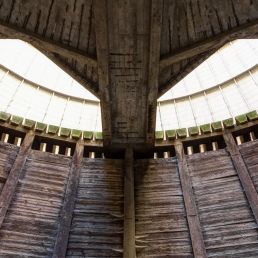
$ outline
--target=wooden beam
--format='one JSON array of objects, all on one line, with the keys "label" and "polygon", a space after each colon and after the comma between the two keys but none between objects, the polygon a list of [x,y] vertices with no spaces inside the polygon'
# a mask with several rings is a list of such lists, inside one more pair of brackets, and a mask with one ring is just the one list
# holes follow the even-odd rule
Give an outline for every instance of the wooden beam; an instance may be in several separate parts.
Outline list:
[{"label": "wooden beam", "polygon": [[74,207],[77,189],[78,187],[81,168],[83,159],[84,146],[82,140],[79,140],[76,145],[76,148],[73,157],[70,169],[68,182],[64,199],[63,207],[61,213],[60,222],[58,230],[57,237],[54,248],[53,258],[65,258],[67,248],[70,229]]},{"label": "wooden beam", "polygon": [[175,148],[176,154],[178,161],[178,165],[179,173],[184,200],[186,212],[190,233],[194,255],[194,257],[207,257],[201,227],[199,218],[195,201],[190,177],[187,164],[185,157],[183,145],[181,141],[176,141]]},{"label": "wooden beam", "polygon": [[254,215],[256,221],[258,224],[258,194],[256,190],[247,168],[241,154],[231,133],[228,132],[223,134],[224,139],[227,146],[227,149],[230,154],[232,160],[237,173],[238,173],[239,178],[243,187],[250,206]]},{"label": "wooden beam", "polygon": [[111,134],[112,130],[111,123],[112,120],[111,115],[111,103],[110,90],[109,83],[110,85],[109,70],[109,49],[108,30],[107,7],[107,0],[94,0],[93,5],[93,9],[95,25],[96,39],[97,58],[98,64],[98,71],[99,91],[99,95],[101,103],[102,126],[104,146],[109,145],[111,141]]},{"label": "wooden beam", "polygon": [[16,187],[27,158],[28,155],[32,145],[34,138],[34,133],[33,131],[29,131],[26,135],[23,141],[18,154],[11,169],[3,189],[0,196],[0,229],[2,225],[6,214],[13,197],[15,193]]},{"label": "wooden beam", "polygon": [[86,53],[80,50],[57,42],[41,36],[37,34],[24,29],[2,21],[0,21],[0,34],[4,35],[8,38],[16,39],[20,39],[25,41],[29,43],[37,48],[38,46],[41,50],[42,48],[50,52],[58,54],[66,58],[71,58],[75,59],[79,62],[84,63],[92,67],[97,67],[97,60],[93,57],[90,56]]},{"label": "wooden beam", "polygon": [[160,71],[161,71],[170,66],[176,63],[200,54],[214,48],[218,45],[223,45],[229,41],[234,40],[238,38],[245,38],[249,37],[257,32],[258,26],[258,18],[252,21],[239,26],[229,30],[221,33],[213,37],[210,37],[204,40],[195,43],[189,46],[184,47],[177,51],[169,54],[161,58],[160,65]]},{"label": "wooden beam", "polygon": [[147,115],[147,125],[146,142],[153,146],[155,140],[154,131],[155,133],[156,119],[157,100],[158,94],[158,85],[159,71],[160,53],[161,31],[162,24],[163,4],[163,0],[152,0],[151,5],[150,32],[149,55],[148,78],[148,93],[147,106],[148,110]]},{"label": "wooden beam", "polygon": [[133,165],[134,161],[133,154],[133,150],[130,146],[126,149],[125,160],[125,165],[124,169],[125,173],[124,178],[124,231],[123,246],[124,252],[123,257],[126,258],[132,258],[136,257],[135,240],[135,210],[134,187],[134,167]]}]

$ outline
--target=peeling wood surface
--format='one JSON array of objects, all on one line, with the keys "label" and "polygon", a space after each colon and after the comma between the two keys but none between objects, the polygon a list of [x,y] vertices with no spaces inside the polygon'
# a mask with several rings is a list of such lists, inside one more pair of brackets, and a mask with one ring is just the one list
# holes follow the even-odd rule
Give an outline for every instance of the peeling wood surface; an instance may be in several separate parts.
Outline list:
[{"label": "peeling wood surface", "polygon": [[257,257],[258,253],[258,234],[256,222],[241,184],[230,157],[225,150],[214,151],[187,156],[187,159],[199,216],[204,238],[207,255],[209,257]]},{"label": "peeling wood surface", "polygon": [[137,160],[135,171],[135,190],[136,220],[136,245],[137,257],[174,257],[193,257],[191,242],[182,192],[179,175],[177,168],[177,163],[175,159],[171,158],[170,159],[144,160]]}]

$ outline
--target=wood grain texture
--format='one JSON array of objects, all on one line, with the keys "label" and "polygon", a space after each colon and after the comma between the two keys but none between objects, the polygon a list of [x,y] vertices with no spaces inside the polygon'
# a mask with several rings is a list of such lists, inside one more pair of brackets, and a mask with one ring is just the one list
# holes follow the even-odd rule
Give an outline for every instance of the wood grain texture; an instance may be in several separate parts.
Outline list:
[{"label": "wood grain texture", "polygon": [[187,220],[182,191],[177,165],[176,159],[170,158],[168,159],[159,159],[137,160],[135,163],[135,185],[136,227],[136,245],[137,257],[169,257],[173,258],[180,257],[193,257],[193,253]]},{"label": "wood grain texture", "polygon": [[0,196],[0,229],[1,227],[8,209],[11,202],[14,194],[15,194],[17,184],[24,165],[26,161],[28,153],[32,145],[34,138],[34,133],[33,131],[29,131],[26,135],[21,146],[19,150],[19,152],[14,162],[7,179],[3,189]]},{"label": "wood grain texture", "polygon": [[65,194],[64,201],[62,209],[61,214],[57,236],[54,249],[53,256],[51,257],[60,258],[65,257],[69,235],[73,212],[76,194],[79,181],[80,174],[84,148],[82,141],[77,141],[76,147],[71,164],[67,186]]},{"label": "wood grain texture", "polygon": [[223,136],[229,152],[238,175],[241,182],[250,205],[257,223],[258,223],[258,194],[252,181],[247,168],[241,155],[234,139],[231,133],[224,133]]},{"label": "wood grain texture", "polygon": [[195,154],[186,157],[193,187],[193,190],[196,201],[197,208],[203,233],[204,241],[208,257],[256,257],[258,252],[258,236],[257,225],[251,209],[242,187],[240,180],[229,155],[226,150],[222,150],[206,152],[206,153]]},{"label": "wood grain texture", "polygon": [[178,141],[175,146],[176,155],[178,160],[178,168],[183,195],[187,218],[192,244],[193,252],[195,257],[203,257],[203,258],[207,257],[206,251],[204,243],[202,231],[198,214],[196,206],[195,199],[192,188],[192,184],[191,182],[187,164],[184,153],[183,143]]}]

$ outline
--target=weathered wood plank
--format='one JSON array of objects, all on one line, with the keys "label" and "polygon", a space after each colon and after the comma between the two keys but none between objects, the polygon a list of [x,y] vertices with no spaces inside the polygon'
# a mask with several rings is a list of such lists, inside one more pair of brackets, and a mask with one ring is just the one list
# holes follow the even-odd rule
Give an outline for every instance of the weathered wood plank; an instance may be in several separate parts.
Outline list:
[{"label": "weathered wood plank", "polygon": [[134,188],[134,168],[133,164],[134,160],[133,155],[133,150],[130,146],[126,149],[125,160],[125,166],[124,171],[125,169],[124,180],[124,235],[123,244],[124,250],[123,257],[126,258],[132,258],[136,257],[135,242],[135,211]]},{"label": "weathered wood plank", "polygon": [[56,241],[53,254],[53,257],[58,258],[65,257],[67,246],[69,236],[70,228],[76,195],[77,190],[79,182],[79,178],[82,164],[83,156],[84,146],[81,140],[77,142],[76,147],[71,166],[69,174],[69,179],[65,195],[63,207],[61,214],[61,218],[59,227]]},{"label": "weathered wood plank", "polygon": [[178,167],[180,178],[184,199],[185,206],[186,210],[188,223],[190,232],[193,250],[195,257],[207,257],[200,222],[195,202],[189,173],[184,153],[183,142],[177,141],[175,145],[175,148],[178,161]]},{"label": "weathered wood plank", "polygon": [[17,184],[22,170],[26,161],[28,154],[33,142],[34,138],[34,133],[33,131],[29,131],[26,135],[21,146],[17,157],[13,165],[0,196],[0,229],[2,225],[5,217],[5,216],[10,204],[16,189]]},{"label": "weathered wood plank", "polygon": [[245,164],[241,154],[237,146],[231,133],[224,133],[223,136],[229,152],[231,156],[234,165],[237,172],[242,185],[245,191],[246,196],[248,200],[253,213],[257,223],[258,223],[258,194],[256,190],[247,168]]}]

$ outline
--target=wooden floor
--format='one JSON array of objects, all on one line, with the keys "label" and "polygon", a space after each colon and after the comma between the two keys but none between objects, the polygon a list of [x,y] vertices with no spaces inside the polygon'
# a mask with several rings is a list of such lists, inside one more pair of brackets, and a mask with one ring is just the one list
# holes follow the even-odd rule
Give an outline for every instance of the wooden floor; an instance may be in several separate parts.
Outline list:
[{"label": "wooden floor", "polygon": [[[230,155],[226,148],[216,151],[212,151],[185,156],[185,166],[188,170],[193,196],[192,202],[196,205],[196,209],[207,257],[258,257],[258,229],[253,213]],[[20,176],[15,192],[0,230],[0,257],[52,257],[58,233],[60,229],[60,221],[63,217],[62,210],[67,191],[73,158],[34,150],[30,150]],[[134,160],[135,182],[135,244],[137,257],[194,257],[193,245],[188,218],[196,214],[189,214],[186,209],[186,202],[182,187],[183,179],[179,172],[179,166],[176,158],[159,159]],[[66,251],[66,257],[123,257],[124,211],[124,161],[120,160],[83,158],[73,209],[71,210],[72,218],[68,236],[68,243]],[[243,143],[239,149],[253,182],[258,192],[258,141]],[[0,142],[0,193],[14,161],[19,153],[19,147]]]}]

